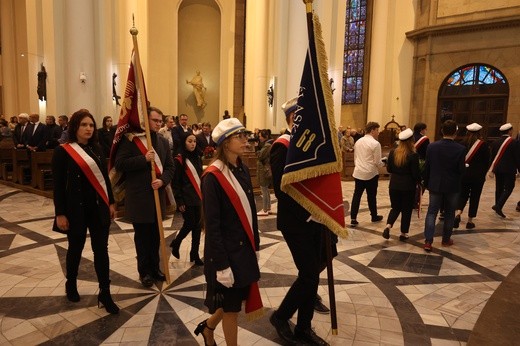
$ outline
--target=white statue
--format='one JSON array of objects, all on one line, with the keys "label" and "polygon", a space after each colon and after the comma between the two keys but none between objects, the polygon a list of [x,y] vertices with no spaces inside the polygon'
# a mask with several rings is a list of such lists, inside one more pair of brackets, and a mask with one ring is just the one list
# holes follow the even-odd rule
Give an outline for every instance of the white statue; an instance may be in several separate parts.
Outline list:
[{"label": "white statue", "polygon": [[193,92],[195,95],[198,107],[203,108],[207,105],[206,104],[204,97],[206,89],[203,84],[202,77],[199,70],[196,71],[196,76],[193,77],[191,81],[186,80],[186,84],[191,84],[193,87]]}]

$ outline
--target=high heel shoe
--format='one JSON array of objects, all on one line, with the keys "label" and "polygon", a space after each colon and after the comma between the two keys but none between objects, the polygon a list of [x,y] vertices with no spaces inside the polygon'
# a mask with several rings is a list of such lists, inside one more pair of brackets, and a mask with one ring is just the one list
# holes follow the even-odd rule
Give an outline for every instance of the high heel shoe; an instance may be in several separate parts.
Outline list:
[{"label": "high heel shoe", "polygon": [[98,308],[104,307],[107,312],[111,314],[118,314],[119,312],[119,308],[114,302],[112,299],[109,289],[101,289],[99,294],[98,297]]},{"label": "high heel shoe", "polygon": [[190,252],[190,262],[194,262],[195,265],[199,266],[203,266],[204,264],[202,260],[200,258],[198,254],[191,254]]},{"label": "high heel shoe", "polygon": [[204,332],[205,327],[206,328],[214,332],[215,328],[210,328],[207,324],[207,319],[202,322],[198,324],[198,325],[194,331],[195,335],[197,336],[202,333],[202,336],[204,340],[204,344],[207,346],[216,346],[216,342],[213,343],[213,345],[209,345],[206,341],[206,337],[203,332]]},{"label": "high heel shoe", "polygon": [[177,239],[175,239],[171,242],[170,246],[172,249],[172,254],[175,258],[180,259],[180,242],[177,241]]},{"label": "high heel shoe", "polygon": [[80,297],[77,288],[77,281],[75,280],[67,280],[65,286],[67,299],[72,302],[78,302],[80,301]]}]

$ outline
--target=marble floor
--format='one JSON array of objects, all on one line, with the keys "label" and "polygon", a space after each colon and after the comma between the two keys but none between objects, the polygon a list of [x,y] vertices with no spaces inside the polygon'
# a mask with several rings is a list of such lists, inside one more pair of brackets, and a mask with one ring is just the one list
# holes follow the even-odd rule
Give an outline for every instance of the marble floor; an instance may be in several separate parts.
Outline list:
[{"label": "marble floor", "polygon": [[[504,209],[507,219],[501,219],[490,209],[494,197],[493,182],[486,182],[475,231],[465,230],[466,214],[462,219],[461,226],[453,235],[455,245],[441,248],[439,236],[435,237],[433,253],[427,254],[422,249],[425,206],[421,217],[413,216],[410,237],[407,242],[399,241],[399,220],[395,226],[388,241],[381,237],[385,222],[371,223],[364,196],[362,201],[358,227],[350,230],[350,238],[338,242],[339,255],[333,260],[338,328],[336,336],[332,334],[329,315],[315,314],[313,324],[317,333],[333,345],[453,345],[486,344],[472,339],[476,324],[495,298],[518,296],[519,285],[498,289],[520,261],[519,213],[514,210],[520,194],[517,188]],[[192,266],[188,259],[190,240],[186,239],[181,246],[181,259],[167,258],[172,282],[148,288],[141,287],[137,274],[132,226],[119,218],[112,224],[109,242],[113,298],[121,308],[120,315],[110,315],[97,307],[97,283],[93,268],[93,256],[88,240],[83,253],[78,285],[82,300],[78,303],[68,302],[64,295],[64,264],[67,242],[63,235],[51,231],[53,216],[53,200],[0,184],[0,345],[98,345],[201,345],[203,340],[193,334],[196,324],[208,317],[203,304],[205,285],[202,268]],[[287,247],[272,215],[260,218],[261,248],[259,261],[262,275],[260,285],[265,311],[264,318],[249,323],[241,313],[239,321],[239,345],[277,345],[281,341],[267,319],[278,306],[295,277],[296,271]],[[378,198],[379,213],[386,217],[389,210],[388,181],[382,180],[379,187]],[[182,222],[179,214],[164,221],[166,245],[173,239]],[[518,324],[513,324],[509,331],[499,333],[494,344],[503,344],[518,331]],[[318,291],[328,306],[329,295],[324,271]],[[342,182],[347,211],[353,190],[353,182]],[[222,330],[219,326],[215,332],[217,345],[225,344]],[[519,305],[509,313],[518,316]],[[481,333],[490,324],[482,322]],[[493,294],[500,291],[500,297]]]}]

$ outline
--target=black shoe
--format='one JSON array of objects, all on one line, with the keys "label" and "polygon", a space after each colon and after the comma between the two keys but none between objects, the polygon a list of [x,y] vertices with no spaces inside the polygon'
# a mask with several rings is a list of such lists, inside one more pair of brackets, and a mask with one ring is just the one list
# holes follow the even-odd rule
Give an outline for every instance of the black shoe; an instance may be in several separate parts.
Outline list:
[{"label": "black shoe", "polygon": [[279,319],[275,316],[276,312],[276,310],[270,317],[269,319],[270,323],[274,326],[280,338],[286,342],[287,343],[292,345],[296,344],[298,340],[295,337],[289,325],[288,320],[281,320]]},{"label": "black shoe", "polygon": [[460,222],[461,222],[461,218],[460,215],[456,215],[458,216],[455,216],[453,228],[459,228]]},{"label": "black shoe", "polygon": [[142,276],[141,275],[140,280],[143,286],[149,288],[147,287],[151,287],[154,283],[154,279],[151,276],[147,274],[148,275]]},{"label": "black shoe", "polygon": [[506,218],[506,216],[507,215],[503,214],[502,210],[495,205],[491,207],[493,208],[492,209],[496,212],[496,214],[503,218]]},{"label": "black shoe", "polygon": [[382,236],[384,237],[382,238],[389,239],[390,237],[390,229],[387,227],[386,227],[383,232]]},{"label": "black shoe", "polygon": [[114,302],[112,299],[109,289],[101,289],[99,294],[98,297],[98,307],[99,309],[101,304],[109,314],[118,314],[119,312],[119,308]]},{"label": "black shoe", "polygon": [[472,229],[476,227],[474,223],[469,221],[468,221],[466,225],[466,229]]},{"label": "black shoe", "polygon": [[161,270],[157,270],[156,272],[151,275],[151,277],[155,280],[153,281],[158,281],[162,282],[166,281],[166,276],[164,274]]},{"label": "black shoe", "polygon": [[176,242],[176,239],[175,239],[171,242],[170,246],[172,249],[172,254],[175,258],[180,259],[180,242]]},{"label": "black shoe", "polygon": [[[216,329],[214,328],[210,328],[207,324],[207,319],[200,323],[199,323],[194,331],[194,334],[197,336],[202,333],[202,336],[204,340],[204,345],[209,345],[206,340],[206,337],[203,332],[206,328],[211,331],[213,331]],[[216,346],[216,342],[215,341],[212,345],[212,346]]]},{"label": "black shoe", "polygon": [[321,314],[328,314],[330,311],[331,310],[320,301],[322,300],[317,298],[319,297],[316,297],[314,305],[314,311]]},{"label": "black shoe", "polygon": [[383,220],[383,216],[381,215],[377,215],[374,217],[372,217],[371,221],[374,222],[378,222],[382,220]]},{"label": "black shoe", "polygon": [[202,261],[197,253],[194,254],[190,253],[190,262],[195,262],[193,263],[197,266],[202,266],[204,265],[203,261]]},{"label": "black shoe", "polygon": [[357,220],[353,219],[352,218],[350,225],[351,223],[351,227],[356,227],[359,223]]},{"label": "black shoe", "polygon": [[316,334],[312,328],[301,330],[297,328],[296,326],[294,335],[297,340],[299,344],[312,345],[317,345],[328,346],[329,344],[324,340]]},{"label": "black shoe", "polygon": [[77,290],[77,281],[75,280],[67,280],[65,286],[67,299],[72,302],[79,302],[80,298],[79,294]]},{"label": "black shoe", "polygon": [[407,241],[409,237],[408,234],[402,234],[399,236],[399,240],[403,242]]}]

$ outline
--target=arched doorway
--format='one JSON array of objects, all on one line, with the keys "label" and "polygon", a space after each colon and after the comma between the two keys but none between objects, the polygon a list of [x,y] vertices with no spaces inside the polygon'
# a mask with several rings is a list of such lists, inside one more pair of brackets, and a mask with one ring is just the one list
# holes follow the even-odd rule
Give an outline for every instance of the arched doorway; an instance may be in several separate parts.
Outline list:
[{"label": "arched doorway", "polygon": [[[509,93],[509,84],[503,74],[495,67],[484,64],[476,63],[459,67],[446,77],[441,86],[438,95],[436,128],[439,129],[443,121],[450,119],[456,121],[459,127],[459,136],[464,135],[466,131],[465,126],[474,122],[478,123],[483,126],[482,135],[488,140],[492,140],[500,136],[499,127],[506,122]],[[434,137],[439,138],[441,133],[436,133]]]}]

